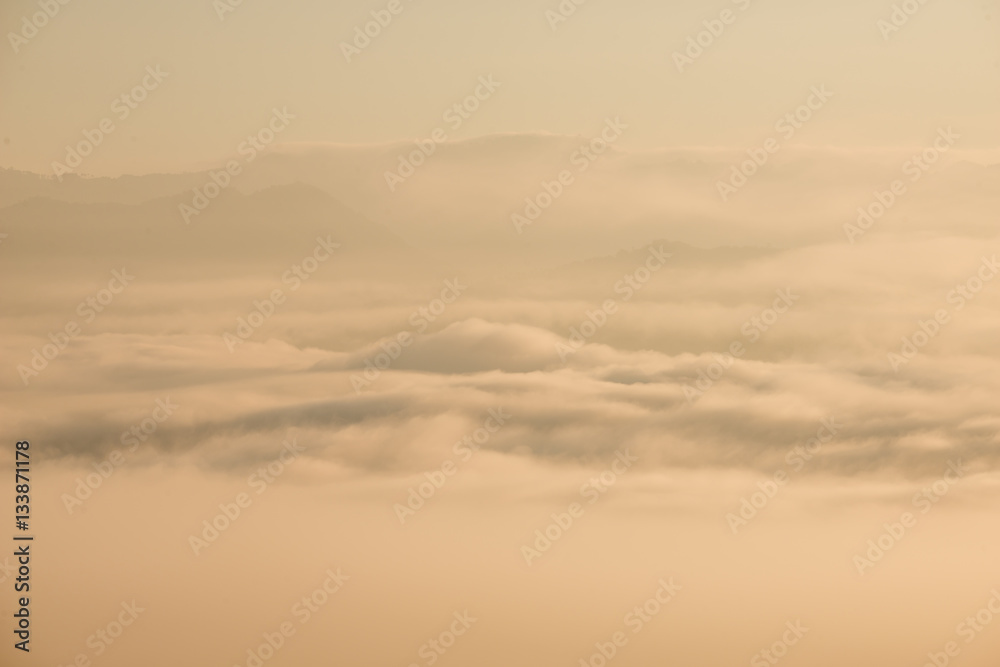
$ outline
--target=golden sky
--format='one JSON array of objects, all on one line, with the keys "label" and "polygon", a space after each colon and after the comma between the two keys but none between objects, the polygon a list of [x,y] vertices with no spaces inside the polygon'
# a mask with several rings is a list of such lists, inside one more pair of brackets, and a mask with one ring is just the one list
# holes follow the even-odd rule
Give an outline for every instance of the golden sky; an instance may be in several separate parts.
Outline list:
[{"label": "golden sky", "polygon": [[0,666],[61,667],[575,666],[995,667],[1000,650],[1000,540],[994,527],[1000,488],[998,195],[1000,191],[1000,4],[995,0],[716,0],[711,2],[374,0],[363,2],[9,0],[0,5],[0,303],[0,418],[6,442],[32,442],[32,653],[12,648],[13,555],[0,555]]},{"label": "golden sky", "polygon": [[[872,147],[921,145],[929,128],[946,121],[964,127],[972,139],[967,148],[996,150],[1000,137],[995,121],[1000,105],[1000,33],[996,1],[927,2],[894,33],[878,25],[893,18],[892,3],[855,0],[833,3],[788,0],[716,2],[587,2],[561,23],[545,14],[559,9],[558,1],[477,2],[400,0],[399,10],[360,53],[345,57],[343,46],[388,3],[331,3],[300,0],[272,3],[247,0],[225,12],[206,0],[160,3],[99,0],[66,4],[31,40],[7,48],[0,60],[0,127],[10,142],[0,146],[0,166],[50,173],[67,146],[112,113],[111,104],[140,83],[146,66],[158,66],[170,75],[114,132],[87,163],[91,173],[107,175],[181,169],[225,161],[248,132],[255,131],[274,106],[286,107],[298,117],[282,140],[366,144],[424,137],[439,124],[443,112],[468,94],[480,75],[493,74],[504,88],[452,137],[528,131],[588,136],[604,117],[617,113],[633,125],[622,145],[633,149],[742,146],[758,139],[814,85],[826,84],[837,99],[795,142],[815,146]],[[697,59],[680,73],[674,57],[726,10],[732,18]],[[0,10],[0,25],[14,33],[36,6],[27,2],[6,2]]]}]

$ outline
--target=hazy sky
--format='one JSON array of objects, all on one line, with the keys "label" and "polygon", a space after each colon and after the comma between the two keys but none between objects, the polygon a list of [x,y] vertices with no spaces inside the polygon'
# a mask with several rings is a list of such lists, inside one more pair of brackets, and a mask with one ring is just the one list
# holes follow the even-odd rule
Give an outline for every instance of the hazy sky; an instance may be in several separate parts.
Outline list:
[{"label": "hazy sky", "polygon": [[[0,343],[0,419],[7,442],[32,441],[33,653],[0,646],[0,664],[28,667],[321,667],[775,666],[762,656],[787,652],[779,667],[923,667],[952,642],[963,641],[953,667],[996,667],[1000,648],[997,505],[1000,489],[1000,259],[996,215],[1000,181],[1000,0],[817,0],[588,1],[556,25],[552,13],[573,0],[231,0],[0,0]],[[79,142],[94,142],[77,173],[114,178],[37,178]],[[13,557],[0,555],[0,627],[11,640]],[[388,25],[348,62],[343,49],[376,12]],[[273,632],[294,617],[294,634],[265,662],[253,654]],[[124,604],[144,611],[112,644],[95,643],[96,633],[116,628]],[[443,653],[426,652],[465,613],[478,620]],[[413,168],[411,140],[435,137],[435,154]],[[638,604],[657,611],[642,635],[629,623]],[[602,134],[613,150],[585,159],[580,148]],[[300,600],[323,595],[322,611],[299,619]],[[626,627],[613,664],[596,652]],[[781,149],[761,165],[746,158],[761,151],[778,137]],[[264,158],[243,143],[258,131],[270,146]],[[330,597],[321,589],[341,569],[350,579]],[[965,618],[992,620],[969,640]],[[10,483],[14,457],[5,451],[0,473]],[[28,15],[47,25],[18,36]],[[659,594],[676,583],[681,590],[665,607]],[[219,176],[227,159],[240,174]]]},{"label": "hazy sky", "polygon": [[[546,132],[593,135],[607,116],[619,115],[631,125],[620,146],[633,149],[679,146],[750,146],[770,135],[775,121],[803,102],[811,86],[825,84],[836,96],[793,140],[807,145],[870,146],[921,145],[945,121],[965,129],[966,148],[997,149],[1000,133],[995,121],[1000,108],[1000,14],[996,0],[956,0],[927,3],[897,32],[884,39],[876,21],[892,16],[891,1],[851,0],[838,3],[784,0],[659,2],[591,0],[553,30],[545,13],[558,7],[557,0],[475,2],[402,0],[402,12],[349,64],[339,46],[388,2],[336,3],[294,0],[279,3],[247,0],[221,19],[211,0],[178,0],[168,3],[97,0],[69,3],[15,53],[9,37],[37,7],[26,0],[11,0],[0,8],[6,44],[1,50],[0,165],[51,174],[51,162],[104,117],[115,119],[116,128],[88,160],[83,172],[110,175],[214,165],[233,155],[246,134],[263,126],[273,106],[284,107],[297,116],[280,141],[375,143],[424,137],[441,124],[444,111],[474,91],[478,76],[492,74],[502,87],[450,137],[459,138],[502,132]],[[735,19],[682,74],[672,54],[728,8]],[[124,121],[110,111],[113,100],[139,83],[150,64],[170,74]]]}]

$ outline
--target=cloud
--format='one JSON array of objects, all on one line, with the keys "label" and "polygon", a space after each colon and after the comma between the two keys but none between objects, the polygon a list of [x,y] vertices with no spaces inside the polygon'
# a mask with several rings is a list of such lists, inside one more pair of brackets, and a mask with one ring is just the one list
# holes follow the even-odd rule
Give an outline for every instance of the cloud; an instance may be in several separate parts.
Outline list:
[{"label": "cloud", "polygon": [[[203,220],[206,244],[189,253],[179,220],[168,223],[162,199],[141,205],[35,200],[4,209],[10,234],[0,252],[18,251],[0,266],[0,278],[21,281],[6,303],[1,344],[9,369],[0,378],[4,416],[16,432],[33,433],[50,457],[98,458],[119,445],[120,435],[166,396],[184,406],[141,450],[235,472],[263,459],[287,436],[309,443],[309,458],[363,474],[419,470],[439,464],[456,440],[480,424],[487,409],[502,407],[515,417],[486,447],[493,455],[545,465],[590,465],[626,446],[638,453],[645,469],[773,471],[830,416],[845,426],[804,474],[921,477],[934,475],[952,457],[984,470],[997,464],[996,339],[1000,285],[987,284],[959,310],[948,298],[1000,244],[964,230],[926,234],[887,217],[853,245],[841,236],[845,216],[823,222],[823,240],[765,246],[739,244],[700,248],[675,240],[686,228],[660,224],[640,243],[599,241],[586,218],[558,220],[520,253],[483,238],[456,251],[434,235],[443,230],[416,214],[405,237],[421,241],[406,249],[377,223],[352,212],[314,187],[289,185],[217,202]],[[233,353],[222,340],[275,288],[285,288],[281,272],[308,251],[329,217],[374,252],[337,257],[297,290]],[[642,179],[672,165],[682,183],[686,156],[617,157],[601,167],[620,221],[642,218],[619,175]],[[558,163],[560,143],[539,136],[520,143],[501,138],[466,144],[441,162],[442,175],[484,150],[493,169],[506,170],[500,154],[541,151]],[[96,291],[123,256],[137,280],[92,322],[82,322],[76,305]],[[16,370],[70,320],[81,323],[82,333],[26,388]],[[948,308],[953,319],[897,373],[886,357],[940,308]],[[419,332],[410,316],[440,292],[442,281],[459,275],[471,287]],[[609,298],[618,308],[582,348],[562,359],[556,349]],[[370,385],[357,392],[352,380],[404,330],[414,338]],[[673,256],[632,295],[615,287],[645,261],[648,242]],[[274,156],[267,167],[294,176],[302,165],[321,167],[339,154],[322,150],[300,156]],[[692,404],[690,391],[736,342],[746,350]],[[766,315],[780,289],[799,296],[793,308],[773,321]],[[464,217],[471,238],[500,218]],[[76,246],[90,254],[86,266],[56,260]],[[943,171],[938,186],[953,194],[966,187]],[[458,220],[471,202],[464,201],[443,208]],[[511,196],[517,188],[501,179],[487,185]],[[776,218],[768,221],[795,239],[798,229]],[[756,220],[741,208],[731,219],[746,227]],[[47,264],[24,280],[24,261]],[[600,252],[585,252],[576,240],[603,246]],[[70,219],[84,226],[53,236]],[[995,172],[964,164],[986,181]],[[888,158],[867,165],[874,172],[893,162]],[[278,250],[289,260],[261,262]],[[581,186],[581,205],[593,192]]]}]

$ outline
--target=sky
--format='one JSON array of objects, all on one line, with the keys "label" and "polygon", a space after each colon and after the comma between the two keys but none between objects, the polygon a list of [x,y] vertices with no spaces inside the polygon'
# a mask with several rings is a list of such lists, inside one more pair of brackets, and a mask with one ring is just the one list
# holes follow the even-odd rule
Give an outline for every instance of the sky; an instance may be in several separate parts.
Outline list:
[{"label": "sky", "polygon": [[[36,667],[320,667],[333,663],[364,667],[646,667],[657,664],[811,667],[995,667],[1000,650],[999,423],[1000,236],[995,225],[1000,191],[1000,4],[995,0],[894,0],[530,1],[382,0],[346,2],[7,0],[0,12],[0,432],[0,479],[12,480],[16,442],[30,442],[31,589],[27,606],[17,594],[11,529],[0,534],[0,665]],[[31,654],[12,642],[13,613],[31,608]],[[6,513],[22,502],[13,484],[0,491]]]},{"label": "sky", "polygon": [[[169,76],[115,129],[87,166],[96,175],[177,171],[224,162],[249,132],[255,132],[275,105],[297,116],[281,141],[374,144],[427,137],[446,110],[469,95],[481,75],[493,75],[503,86],[452,138],[508,133],[591,134],[608,115],[619,115],[633,125],[622,145],[630,149],[744,146],[766,136],[777,119],[797,107],[813,85],[828,85],[837,98],[795,142],[813,146],[879,147],[920,145],[933,127],[947,121],[968,129],[969,148],[996,151],[1000,138],[996,125],[1000,52],[996,1],[927,2],[896,31],[888,32],[877,23],[892,19],[893,3],[856,1],[828,3],[781,0],[745,2],[586,2],[563,22],[550,19],[559,3],[518,0],[510,2],[402,1],[399,11],[362,52],[345,57],[342,47],[388,3],[244,2],[226,12],[203,0],[151,3],[102,1],[66,4],[30,41],[9,47],[0,61],[0,83],[5,94],[0,116],[5,141],[0,151],[0,165],[48,174],[69,145],[111,113],[112,102],[139,83],[147,66],[159,66]],[[732,15],[701,55],[679,72],[674,56],[727,9]],[[31,2],[7,2],[0,11],[0,22],[9,36],[35,8]]]}]

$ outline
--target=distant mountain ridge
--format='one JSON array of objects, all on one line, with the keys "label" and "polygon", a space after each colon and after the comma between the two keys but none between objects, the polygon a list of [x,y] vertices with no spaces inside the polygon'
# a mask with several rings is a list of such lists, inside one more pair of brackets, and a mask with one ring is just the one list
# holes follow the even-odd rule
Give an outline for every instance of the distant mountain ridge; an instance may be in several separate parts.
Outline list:
[{"label": "distant mountain ridge", "polygon": [[94,257],[167,258],[189,261],[196,259],[243,260],[304,252],[317,236],[328,236],[348,249],[358,252],[405,248],[405,244],[387,229],[345,206],[319,189],[301,184],[272,187],[249,195],[226,190],[187,224],[178,210],[181,203],[189,203],[191,194],[176,194],[136,204],[73,202],[37,197],[0,209],[0,227],[8,236],[11,249],[25,254],[50,258],[86,255]]}]

